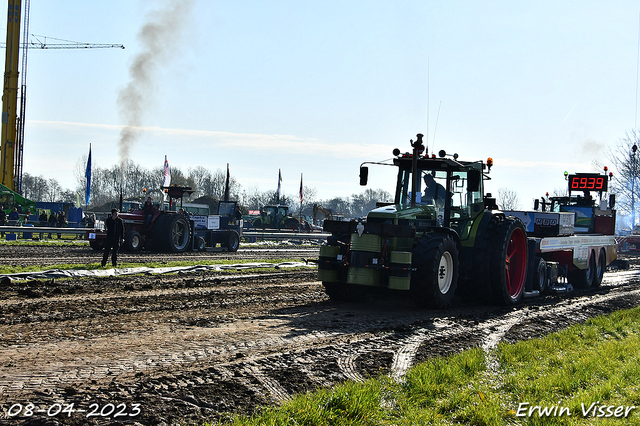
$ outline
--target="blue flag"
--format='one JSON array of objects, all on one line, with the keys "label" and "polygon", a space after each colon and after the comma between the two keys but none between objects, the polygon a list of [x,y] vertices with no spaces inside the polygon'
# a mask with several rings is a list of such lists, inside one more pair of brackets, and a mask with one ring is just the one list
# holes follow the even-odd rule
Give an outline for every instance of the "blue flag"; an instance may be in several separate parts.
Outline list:
[{"label": "blue flag", "polygon": [[88,205],[89,203],[90,198],[91,182],[91,145],[90,143],[90,148],[87,165],[85,174],[86,180],[86,195],[85,204]]}]

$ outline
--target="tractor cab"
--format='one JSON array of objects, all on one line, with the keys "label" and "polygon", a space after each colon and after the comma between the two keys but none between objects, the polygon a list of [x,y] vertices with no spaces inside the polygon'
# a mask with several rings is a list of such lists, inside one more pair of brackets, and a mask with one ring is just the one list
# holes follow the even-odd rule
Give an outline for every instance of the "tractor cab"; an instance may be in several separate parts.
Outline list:
[{"label": "tractor cab", "polygon": [[[482,161],[472,162],[458,161],[458,154],[450,155],[441,150],[438,157],[434,154],[430,156],[421,154],[421,146],[421,134],[414,147],[413,153],[400,153],[400,149],[395,149],[393,163],[398,169],[394,203],[390,205],[382,205],[368,214],[367,222],[383,222],[401,225],[404,219],[415,219],[419,222],[415,228],[440,226],[455,228],[460,235],[467,234],[471,224],[485,209],[485,200],[483,196],[483,178],[488,179],[483,173],[486,166]],[[361,185],[366,185],[368,171],[366,166],[361,166]],[[491,159],[486,165],[491,165]]]},{"label": "tractor cab", "polygon": [[298,230],[300,226],[300,222],[295,218],[289,215],[289,206],[283,205],[266,205],[261,208],[259,217],[253,220],[252,224],[254,228],[284,229]]},{"label": "tractor cab", "polygon": [[267,205],[263,207],[261,214],[264,218],[269,227],[274,228],[281,228],[281,223],[288,214],[288,206],[278,205]]}]

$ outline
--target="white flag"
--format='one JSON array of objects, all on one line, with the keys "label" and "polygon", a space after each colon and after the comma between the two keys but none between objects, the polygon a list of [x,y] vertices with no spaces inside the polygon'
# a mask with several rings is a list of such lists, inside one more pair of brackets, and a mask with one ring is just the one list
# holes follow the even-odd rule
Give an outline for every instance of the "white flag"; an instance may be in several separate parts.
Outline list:
[{"label": "white flag", "polygon": [[[169,187],[171,183],[171,177],[169,163],[168,164],[167,156],[165,154],[164,171],[163,182],[162,186],[165,187]],[[163,194],[163,201],[166,201],[168,193],[165,191]]]},{"label": "white flag", "polygon": [[163,187],[167,187],[170,186],[171,182],[171,177],[169,164],[167,158],[165,154],[164,169]]}]

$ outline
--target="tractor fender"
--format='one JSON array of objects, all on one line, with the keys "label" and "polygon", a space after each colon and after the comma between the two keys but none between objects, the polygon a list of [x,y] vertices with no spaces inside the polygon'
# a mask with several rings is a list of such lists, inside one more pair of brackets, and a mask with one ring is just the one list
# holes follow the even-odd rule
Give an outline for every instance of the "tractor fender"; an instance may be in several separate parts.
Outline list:
[{"label": "tractor fender", "polygon": [[[437,228],[432,228],[432,232],[429,233],[435,235],[441,234],[439,235],[447,235],[451,237],[454,241],[456,245],[458,252],[460,252],[462,248],[462,244],[461,239],[458,233],[455,229],[444,227],[435,227]],[[415,241],[417,244],[417,239]],[[414,245],[415,247],[415,242]]]}]

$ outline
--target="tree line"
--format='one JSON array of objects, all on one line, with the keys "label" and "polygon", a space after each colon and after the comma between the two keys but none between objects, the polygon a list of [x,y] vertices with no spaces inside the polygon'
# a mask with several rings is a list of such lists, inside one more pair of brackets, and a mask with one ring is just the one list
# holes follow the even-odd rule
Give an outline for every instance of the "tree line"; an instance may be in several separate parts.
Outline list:
[{"label": "tree line", "polygon": [[[163,167],[146,168],[129,160],[124,163],[115,165],[109,168],[93,167],[91,178],[91,195],[88,210],[94,210],[108,203],[119,200],[121,193],[124,200],[141,199],[149,195],[155,200],[162,200]],[[317,189],[303,186],[302,214],[311,216],[314,204],[318,204],[334,213],[343,214],[347,217],[359,217],[376,207],[376,202],[388,202],[393,200],[393,196],[388,192],[380,189],[367,189],[363,192],[349,197],[336,197],[324,200],[317,199]],[[79,198],[84,204],[86,183],[85,172],[86,158],[82,158],[78,162],[74,171],[77,186],[73,189],[63,189],[57,179],[23,173],[22,195],[34,201],[59,202],[75,203]],[[185,196],[184,202],[201,202],[213,205],[224,198],[226,179],[226,171],[219,169],[214,171],[200,166],[185,170],[175,167],[171,167],[171,184],[191,187],[195,191],[189,196]],[[245,213],[249,210],[259,210],[263,205],[278,204],[289,205],[291,214],[300,215],[300,201],[297,192],[294,196],[284,195],[278,196],[276,190],[260,191],[256,188],[244,188],[234,176],[230,175],[229,184],[229,198],[237,201]]]}]

